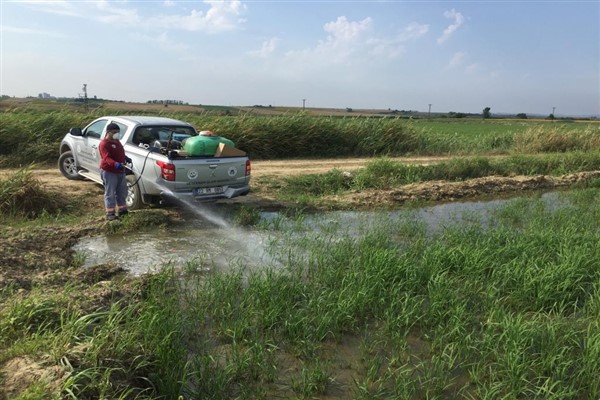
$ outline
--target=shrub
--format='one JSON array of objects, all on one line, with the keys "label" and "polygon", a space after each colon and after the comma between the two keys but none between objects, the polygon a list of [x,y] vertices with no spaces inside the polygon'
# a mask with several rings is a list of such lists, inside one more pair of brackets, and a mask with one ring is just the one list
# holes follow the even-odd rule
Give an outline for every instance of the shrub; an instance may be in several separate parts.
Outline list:
[{"label": "shrub", "polygon": [[582,130],[567,130],[563,126],[559,125],[554,127],[540,126],[529,128],[522,133],[515,135],[514,142],[515,152],[522,153],[567,152],[572,151],[581,151],[600,150],[600,127],[588,127]]},{"label": "shrub", "polygon": [[65,207],[66,203],[62,198],[53,193],[50,193],[43,188],[40,181],[34,177],[31,172],[31,167],[26,167],[21,169],[6,179],[0,180],[0,212],[7,215],[20,216],[27,218],[35,218],[45,213],[53,214],[59,211]]}]

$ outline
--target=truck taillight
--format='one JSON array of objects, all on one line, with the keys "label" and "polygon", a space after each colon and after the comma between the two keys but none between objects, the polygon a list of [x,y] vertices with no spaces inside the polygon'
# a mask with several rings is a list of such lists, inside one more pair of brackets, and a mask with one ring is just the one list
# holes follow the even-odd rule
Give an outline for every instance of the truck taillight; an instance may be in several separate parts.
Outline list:
[{"label": "truck taillight", "polygon": [[157,164],[161,169],[161,176],[164,180],[171,181],[175,181],[175,167],[172,163],[164,162],[159,160],[155,162],[157,163]]},{"label": "truck taillight", "polygon": [[251,164],[250,160],[247,160],[246,163],[245,174],[246,176],[250,176],[251,172]]}]

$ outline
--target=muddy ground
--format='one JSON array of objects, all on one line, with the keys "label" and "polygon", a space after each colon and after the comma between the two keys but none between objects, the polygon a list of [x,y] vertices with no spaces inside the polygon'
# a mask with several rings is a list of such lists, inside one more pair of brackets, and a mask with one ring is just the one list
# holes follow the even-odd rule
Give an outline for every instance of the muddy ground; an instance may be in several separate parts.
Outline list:
[{"label": "muddy ground", "polygon": [[[34,284],[52,278],[58,269],[62,276],[72,261],[71,248],[80,237],[106,229],[107,224],[102,215],[103,203],[103,188],[92,181],[72,181],[65,179],[55,167],[34,169],[34,174],[44,187],[60,196],[73,197],[80,212],[89,216],[76,225],[32,227],[27,229],[3,227],[0,236],[0,287],[12,282],[25,290]],[[358,191],[339,195],[325,197],[322,203],[328,208],[365,209],[400,206],[408,202],[442,202],[498,196],[523,192],[564,188],[593,179],[600,179],[600,171],[591,171],[557,177],[544,175],[503,177],[493,176],[468,180],[461,182],[433,181],[406,185],[395,189]],[[284,176],[325,172],[337,168],[350,174],[367,163],[368,159],[324,160],[258,161],[253,163],[252,172],[253,178],[252,191],[248,196],[218,202],[223,205],[242,204],[263,209],[293,207],[293,204],[284,204],[276,200],[266,184],[270,179]],[[177,208],[167,207],[156,211],[166,221],[177,219]],[[439,161],[443,158],[405,158],[403,162],[425,164]],[[0,169],[0,179],[15,171]]]},{"label": "muddy ground", "polygon": [[[74,265],[72,246],[83,236],[106,230],[109,225],[103,218],[103,188],[92,181],[70,181],[64,178],[56,167],[34,169],[34,174],[45,187],[59,196],[69,196],[76,200],[78,211],[86,215],[77,224],[69,225],[62,223],[57,225],[45,224],[24,229],[19,227],[2,227],[0,231],[0,288],[10,288],[23,296],[37,286],[57,291],[69,283],[88,285],[89,290],[84,290],[80,298],[74,299],[82,309],[94,310],[128,294],[123,292],[125,286],[110,283],[117,277],[125,277],[124,271],[112,265],[100,265],[84,271]],[[329,209],[338,207],[362,209],[399,206],[407,202],[422,201],[443,202],[570,187],[578,183],[600,178],[600,170],[555,177],[539,175],[535,176],[487,177],[458,182],[437,181],[406,185],[395,189],[359,191],[337,196],[326,197],[323,202]],[[242,204],[260,208],[285,207],[293,205],[279,203],[268,190],[267,181],[285,176],[312,173],[321,173],[337,168],[350,174],[367,163],[369,159],[351,159],[347,160],[323,160],[257,161],[252,164],[253,190],[248,196],[220,202],[224,204]],[[51,382],[58,383],[66,376],[65,372],[41,367],[38,361],[25,357],[17,357],[0,364],[0,374],[4,380],[0,393],[0,399],[9,398],[29,385],[32,379],[47,376]],[[178,211],[175,207],[151,210],[167,223],[178,218]],[[437,162],[443,158],[409,158],[401,161],[424,164]],[[0,180],[14,171],[0,170]]]}]

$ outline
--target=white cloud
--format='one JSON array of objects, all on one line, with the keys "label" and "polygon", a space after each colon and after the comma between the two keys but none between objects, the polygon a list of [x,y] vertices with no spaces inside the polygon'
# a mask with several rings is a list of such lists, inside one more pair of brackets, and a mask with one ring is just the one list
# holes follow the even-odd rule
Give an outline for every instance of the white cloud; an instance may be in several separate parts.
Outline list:
[{"label": "white cloud", "polygon": [[[311,63],[314,63],[316,59],[322,60],[325,64],[334,63],[342,63],[347,62],[354,53],[364,46],[368,39],[364,38],[366,32],[371,29],[372,19],[368,17],[360,21],[349,21],[345,16],[341,16],[334,21],[324,24],[323,29],[329,34],[325,40],[320,40],[314,50],[308,50],[300,52],[305,54],[308,58],[312,58]],[[296,55],[299,52],[291,52]]]},{"label": "white cloud", "polygon": [[248,54],[261,57],[267,57],[274,52],[278,42],[281,41],[277,38],[272,38],[267,41],[263,42],[261,49],[253,51],[248,52]]},{"label": "white cloud", "polygon": [[404,44],[409,41],[414,40],[426,34],[429,29],[429,25],[425,25],[413,22],[406,27],[395,37],[390,39],[380,38],[369,39],[367,44],[372,47],[370,54],[377,57],[385,57],[391,59],[397,58],[404,54],[406,50]]},{"label": "white cloud", "polygon": [[66,38],[67,36],[61,33],[56,32],[39,30],[35,29],[27,28],[22,28],[10,26],[2,25],[4,26],[0,26],[0,31],[9,33],[13,33],[29,35],[37,35],[54,37],[61,38]]},{"label": "white cloud", "polygon": [[[160,15],[143,18],[139,15],[136,9],[130,8],[121,8],[113,7],[111,3],[107,0],[101,0],[96,4],[99,9],[107,14],[97,17],[102,22],[114,24],[128,25],[142,27],[154,30],[158,28],[162,28],[171,30],[176,29],[188,31],[200,31],[210,33],[214,33],[233,30],[246,21],[240,16],[246,11],[246,6],[239,0],[220,1],[206,0],[203,2],[210,7],[205,11],[193,9],[188,15]],[[173,0],[167,0],[162,4],[168,7],[174,5]]]},{"label": "white cloud", "polygon": [[452,58],[448,64],[447,68],[455,68],[460,66],[464,64],[467,53],[463,52],[458,52],[454,54]]},{"label": "white cloud", "polygon": [[100,0],[97,4],[98,9],[107,13],[97,18],[102,22],[114,24],[139,26],[143,25],[145,27],[153,29],[159,28],[172,29],[180,29],[188,31],[219,32],[234,30],[239,24],[245,21],[239,17],[246,8],[239,0],[225,1],[221,1],[205,0],[204,3],[210,6],[207,11],[199,11],[194,9],[187,15],[178,15],[156,16],[143,19],[138,15],[137,10],[130,8],[121,8],[115,7],[107,0]]},{"label": "white cloud", "polygon": [[425,24],[420,24],[416,22],[412,22],[405,28],[403,30],[398,36],[398,40],[403,42],[418,38],[426,34],[429,30],[429,25]]},{"label": "white cloud", "polygon": [[[158,15],[143,17],[139,14],[137,8],[127,7],[130,3],[105,0],[89,1],[78,1],[56,0],[48,1],[26,0],[22,2],[37,11],[76,17],[92,19],[109,24],[130,26],[154,30],[158,28],[214,33],[235,30],[246,21],[242,17],[247,7],[239,0],[203,0],[204,4],[208,5],[207,11],[194,9],[187,15],[172,14],[168,15]],[[176,3],[172,0],[164,0],[163,6],[170,8]],[[118,8],[115,4],[119,4]]]},{"label": "white cloud", "polygon": [[138,15],[137,10],[130,8],[121,8],[112,6],[107,0],[101,0],[96,3],[96,8],[106,14],[97,17],[98,20],[102,22],[117,25],[123,25],[134,26],[139,25],[142,20],[142,18]]},{"label": "white cloud", "polygon": [[228,1],[221,1],[205,0],[204,3],[209,4],[210,8],[206,12],[194,10],[188,16],[171,16],[166,18],[167,25],[163,24],[161,25],[171,27],[175,26],[190,31],[219,32],[234,30],[246,21],[240,16],[246,11],[246,6],[238,0]]},{"label": "white cloud", "polygon": [[24,0],[19,3],[26,5],[30,8],[37,11],[53,14],[67,16],[72,16],[74,17],[81,16],[80,12],[76,8],[76,7],[73,3],[66,0],[56,0],[40,1],[34,0],[30,1],[28,0]]},{"label": "white cloud", "polygon": [[467,73],[472,74],[473,74],[479,71],[481,67],[480,66],[479,64],[475,63],[468,65],[465,70]]},{"label": "white cloud", "polygon": [[328,22],[323,25],[324,32],[328,35],[324,40],[318,40],[316,47],[298,51],[290,51],[286,53],[286,62],[295,70],[295,66],[302,66],[302,73],[308,68],[315,70],[325,69],[335,65],[341,68],[346,68],[346,72],[350,71],[355,72],[360,70],[358,66],[362,65],[366,67],[375,63],[380,63],[384,59],[392,59],[397,58],[406,52],[405,44],[410,41],[415,40],[429,32],[429,25],[412,22],[391,38],[378,36],[373,33],[374,22],[372,18],[368,17],[358,21],[350,21],[346,16],[340,16],[336,20]]},{"label": "white cloud", "polygon": [[444,31],[442,35],[437,39],[437,44],[441,44],[448,40],[453,33],[461,26],[462,26],[465,21],[465,17],[461,13],[456,11],[454,9],[444,12],[444,16],[450,19],[454,19],[454,22],[447,27]]},{"label": "white cloud", "polygon": [[357,22],[349,22],[345,16],[341,16],[335,21],[326,23],[324,26],[324,30],[330,34],[326,42],[335,44],[345,42],[350,42],[355,40],[360,37],[361,34],[369,29],[372,23],[372,19],[369,17]]},{"label": "white cloud", "polygon": [[452,57],[446,66],[446,70],[456,70],[461,71],[468,75],[481,74],[485,68],[481,64],[474,62],[470,61],[468,53],[464,52],[456,52]]},{"label": "white cloud", "polygon": [[375,57],[383,57],[393,59],[398,57],[405,53],[405,46],[397,41],[396,40],[372,39],[367,42],[367,43],[371,49],[369,50],[369,54]]}]

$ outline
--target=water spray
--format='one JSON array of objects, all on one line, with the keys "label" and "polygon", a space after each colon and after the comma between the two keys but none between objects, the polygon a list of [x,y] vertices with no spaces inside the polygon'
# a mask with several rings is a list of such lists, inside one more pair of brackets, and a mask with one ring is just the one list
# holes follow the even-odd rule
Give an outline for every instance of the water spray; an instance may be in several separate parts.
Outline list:
[{"label": "water spray", "polygon": [[175,193],[168,189],[163,186],[161,186],[165,194],[170,197],[176,199],[176,201],[194,214],[207,220],[217,226],[224,228],[231,228],[231,224],[227,220],[221,216],[205,207],[199,202],[193,202],[179,196]]}]

